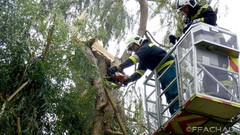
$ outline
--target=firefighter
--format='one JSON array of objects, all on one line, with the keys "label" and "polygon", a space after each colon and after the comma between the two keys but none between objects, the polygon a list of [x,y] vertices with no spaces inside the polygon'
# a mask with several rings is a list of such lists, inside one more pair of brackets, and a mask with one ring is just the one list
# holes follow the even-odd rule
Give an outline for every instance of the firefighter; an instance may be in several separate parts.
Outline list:
[{"label": "firefighter", "polygon": [[[199,5],[196,0],[177,0],[177,10],[181,12],[185,15],[186,19],[185,17],[184,23],[187,25],[183,28],[182,32],[185,33],[189,27],[193,24],[200,22],[202,22],[215,26],[217,26],[217,16],[216,14],[211,7],[207,4],[203,5]],[[206,95],[207,94],[230,100],[230,96],[227,91],[223,87],[219,86],[218,85],[209,75],[205,74],[204,73],[203,80],[203,87],[205,91]],[[227,71],[225,71],[211,67],[205,67],[207,71],[211,73],[219,82],[228,80],[228,75]],[[228,60],[226,56],[220,55],[218,53],[218,57],[219,67],[222,68],[226,69],[228,65]],[[226,43],[222,33],[217,33],[212,32],[213,35],[219,39],[221,45],[226,45]],[[169,37],[170,43],[176,44],[175,43],[175,42],[178,38],[177,39],[174,35],[170,35]]]},{"label": "firefighter", "polygon": [[[132,52],[136,52],[118,66],[113,66],[108,69],[108,74],[113,74],[118,71],[124,71],[122,70],[133,65],[139,63],[137,69],[130,77],[125,79],[123,84],[126,85],[130,82],[133,82],[139,79],[144,75],[145,71],[149,69],[149,70],[153,71],[164,57],[166,56],[167,52],[161,48],[148,41],[148,40],[141,37],[137,35],[132,35],[134,36],[130,37],[126,44],[126,50],[130,55]],[[162,89],[165,89],[173,80],[176,76],[176,72],[175,65],[173,64],[163,77],[159,80],[162,86]],[[177,85],[176,81],[167,91],[165,94],[168,103],[170,104],[178,94]],[[157,69],[158,73],[158,75],[162,74],[165,69],[171,64],[174,63],[174,57],[170,56],[162,66],[161,66]],[[169,109],[169,110],[172,116],[179,108],[179,103],[177,100]]]},{"label": "firefighter", "polygon": [[[196,0],[177,0],[176,7],[177,5],[177,10],[178,12],[182,12],[185,16],[184,22],[185,24],[185,26],[182,31],[183,33],[184,34],[191,25],[196,23],[199,22],[203,22],[212,25],[218,25],[216,24],[217,18],[216,13],[212,10],[211,6],[207,5],[199,5]],[[174,35],[170,35],[169,37],[170,43],[176,44],[175,43],[175,41],[179,39],[179,37],[177,37]]]}]

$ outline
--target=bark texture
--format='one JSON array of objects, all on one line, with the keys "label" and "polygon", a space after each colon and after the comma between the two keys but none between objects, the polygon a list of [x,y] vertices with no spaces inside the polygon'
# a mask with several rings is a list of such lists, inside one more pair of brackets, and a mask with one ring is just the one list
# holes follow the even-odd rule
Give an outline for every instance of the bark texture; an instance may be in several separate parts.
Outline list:
[{"label": "bark texture", "polygon": [[124,112],[124,108],[120,101],[118,97],[117,90],[118,89],[111,89],[109,93],[112,98],[114,101],[116,109],[116,113],[114,113],[113,107],[110,103],[105,91],[106,86],[102,85],[104,80],[102,80],[106,74],[107,68],[113,65],[117,65],[120,64],[120,60],[116,57],[115,57],[104,49],[101,44],[101,43],[97,41],[95,42],[94,42],[91,48],[86,49],[88,53],[88,55],[90,55],[93,60],[95,65],[97,66],[102,77],[97,77],[93,78],[93,85],[96,91],[96,107],[94,119],[93,124],[93,130],[92,135],[107,134],[115,135],[113,134],[119,135],[124,134],[120,131],[116,131],[118,130],[113,126],[113,122],[116,122],[116,114],[117,114],[121,121],[126,121],[126,118]]},{"label": "bark texture", "polygon": [[[113,95],[116,97],[113,97],[115,103],[117,103],[115,108],[116,113],[114,115],[114,111],[108,100],[105,92],[104,91],[103,81],[101,77],[96,76],[93,80],[93,84],[96,91],[96,107],[93,125],[93,130],[92,135],[99,135],[103,133],[102,129],[106,129],[104,131],[105,134],[115,135],[114,134],[118,135],[125,134],[127,133],[121,128],[124,132],[118,131],[112,126],[112,122],[114,121],[116,115],[117,115],[119,120],[119,115],[121,118],[121,120],[125,122],[126,120],[124,112],[124,108],[120,101],[116,95],[114,90],[111,91],[111,95]],[[127,54],[125,50],[121,58],[119,59],[108,52],[103,48],[99,42],[96,42],[91,46],[92,52],[89,51],[89,56],[90,54],[93,58],[95,64],[98,68],[102,76],[106,75],[107,68],[114,65],[118,65],[123,61],[127,59],[130,55],[131,54]],[[145,0],[139,0],[140,8],[140,23],[139,28],[137,33],[138,35],[143,37],[145,35],[148,15],[148,10],[147,1]]]}]

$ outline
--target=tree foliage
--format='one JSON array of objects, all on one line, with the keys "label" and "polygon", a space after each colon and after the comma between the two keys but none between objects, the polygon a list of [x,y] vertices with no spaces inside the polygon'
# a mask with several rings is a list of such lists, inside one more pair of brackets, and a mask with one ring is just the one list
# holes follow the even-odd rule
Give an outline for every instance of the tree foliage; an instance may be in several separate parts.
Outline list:
[{"label": "tree foliage", "polygon": [[[106,43],[113,37],[118,38],[123,36],[125,31],[127,14],[124,10],[121,2],[84,0],[85,1],[71,0],[55,1],[43,0],[37,1],[27,0],[23,1],[19,0],[3,0],[1,3],[0,48],[1,52],[0,59],[1,61],[0,78],[0,104],[1,108],[0,119],[0,134],[51,134],[91,134],[91,122],[95,107],[95,94],[91,82],[91,78],[99,74],[96,67],[91,60],[86,54],[84,48],[87,44],[90,37],[98,38]],[[89,15],[88,20],[74,23],[77,17],[87,9]],[[75,37],[85,41],[80,43],[75,41]],[[71,32],[72,27],[78,31]],[[27,84],[22,89],[21,86],[25,83]],[[118,24],[114,23],[118,20]]]},{"label": "tree foliage", "polygon": [[[0,134],[77,134],[86,135],[91,134],[94,112],[95,108],[96,94],[92,84],[92,79],[100,74],[96,66],[90,57],[86,53],[86,47],[91,44],[93,39],[97,39],[102,41],[107,48],[110,40],[115,40],[119,42],[124,39],[126,34],[133,33],[134,26],[139,25],[135,19],[139,17],[139,10],[134,14],[130,13],[126,8],[126,1],[116,0],[63,0],[59,1],[53,0],[1,0],[0,5],[0,86],[1,84],[0,93]],[[180,29],[180,21],[181,17],[176,12],[175,3],[170,1],[154,1],[158,5],[149,16],[149,20],[160,14],[160,25],[168,29],[167,34],[175,30],[174,26]],[[142,95],[140,95],[129,101],[124,101],[127,105],[126,110],[129,117],[128,130],[129,134],[138,134],[145,133]],[[86,19],[78,19],[84,12],[87,16]],[[137,90],[133,89],[130,93]],[[166,36],[164,41],[167,42]]]}]

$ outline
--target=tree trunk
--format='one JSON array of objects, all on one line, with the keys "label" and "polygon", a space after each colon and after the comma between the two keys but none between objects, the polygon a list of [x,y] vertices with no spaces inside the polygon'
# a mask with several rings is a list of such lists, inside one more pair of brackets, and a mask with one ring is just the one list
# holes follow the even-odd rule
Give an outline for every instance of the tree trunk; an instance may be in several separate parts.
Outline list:
[{"label": "tree trunk", "polygon": [[141,12],[140,19],[140,23],[138,31],[138,35],[140,36],[144,36],[144,35],[146,31],[147,22],[148,16],[148,6],[146,0],[139,0],[140,8],[140,14]]},{"label": "tree trunk", "polygon": [[[93,78],[93,84],[94,88],[96,91],[96,107],[94,119],[93,124],[93,128],[92,135],[97,135],[105,133],[110,134],[124,134],[120,131],[116,131],[113,127],[112,129],[112,123],[117,120],[115,120],[115,114],[113,109],[110,103],[108,102],[109,100],[104,90],[103,81],[101,77],[95,76],[95,78]],[[112,65],[116,65],[120,64],[120,60],[116,57],[115,57],[104,49],[100,44],[99,42],[95,42],[92,46],[92,50],[90,53],[90,48],[86,49],[89,56],[93,59],[94,63],[98,68],[101,75],[102,76],[106,76],[106,72],[108,67]],[[113,96],[114,102],[115,103],[119,103],[116,106],[117,113],[120,117],[121,121],[125,121],[124,107],[117,101],[118,98],[116,92],[116,88],[115,90],[111,90],[110,94],[112,94],[109,96]]]},{"label": "tree trunk", "polygon": [[[140,19],[140,23],[137,34],[138,35],[142,37],[145,35],[147,23],[148,15],[148,8],[147,1],[145,0],[140,0],[138,1],[140,5],[140,14],[141,12]],[[126,50],[122,53],[124,54],[122,55],[120,60],[122,61],[126,60],[129,56],[130,58],[130,54],[127,53]]]},{"label": "tree trunk", "polygon": [[[93,130],[92,135],[98,135],[103,133],[102,129],[105,129],[105,133],[108,134],[112,134],[114,133],[119,134],[123,134],[120,132],[116,131],[115,132],[113,128],[111,128],[111,123],[112,123],[114,119],[114,115],[115,115],[112,107],[108,103],[106,94],[104,91],[104,87],[101,78],[96,76],[97,77],[93,79],[93,84],[96,91],[96,107],[94,119],[93,124]],[[126,51],[125,50],[120,60],[116,57],[115,57],[110,54],[96,42],[95,42],[92,47],[94,51],[92,53],[90,52],[88,54],[92,56],[96,66],[98,66],[100,72],[102,76],[106,75],[107,68],[113,65],[118,65],[123,61],[129,57],[130,55],[126,53]],[[138,34],[140,36],[144,36],[146,29],[148,14],[148,9],[147,4],[145,0],[141,0],[139,1],[141,13],[140,20],[140,24],[137,35]],[[116,113],[119,113],[123,121],[125,121],[124,107],[120,104],[117,104],[117,109],[118,109]],[[114,101],[116,104],[117,97],[114,97],[115,101]],[[117,94],[113,94],[111,95],[115,95]]]},{"label": "tree trunk", "polygon": [[93,128],[92,135],[100,135],[104,133],[105,132],[101,129],[104,129],[103,125],[104,115],[104,107],[107,102],[107,98],[105,93],[103,87],[100,77],[98,77],[94,79],[93,83],[96,93],[96,107],[94,119],[93,124]]}]

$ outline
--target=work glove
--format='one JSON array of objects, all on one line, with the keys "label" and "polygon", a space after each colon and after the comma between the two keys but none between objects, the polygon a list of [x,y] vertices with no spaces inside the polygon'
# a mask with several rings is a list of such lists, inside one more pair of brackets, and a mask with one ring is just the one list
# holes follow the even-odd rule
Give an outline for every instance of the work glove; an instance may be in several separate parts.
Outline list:
[{"label": "work glove", "polygon": [[199,19],[195,19],[192,21],[192,25],[193,24],[200,22],[204,22],[203,21],[204,18],[197,18]]},{"label": "work glove", "polygon": [[127,77],[129,78],[125,78],[123,82],[124,86],[127,86],[129,82],[130,83],[131,82],[131,78]]},{"label": "work glove", "polygon": [[113,67],[108,68],[107,73],[109,75],[111,75],[118,71],[117,67],[115,66],[111,66]]},{"label": "work glove", "polygon": [[183,29],[183,33],[185,33],[189,27],[190,27],[192,23],[188,23]]},{"label": "work glove", "polygon": [[200,22],[200,19],[194,19],[192,22],[192,24],[194,24]]},{"label": "work glove", "polygon": [[176,35],[169,35],[169,39],[170,43],[175,44],[176,40],[178,40],[180,38],[175,36]]}]

